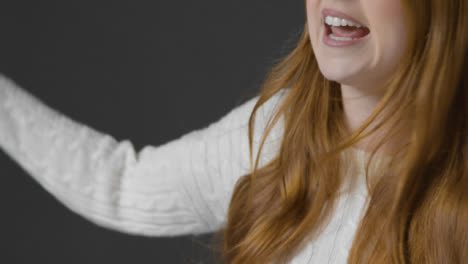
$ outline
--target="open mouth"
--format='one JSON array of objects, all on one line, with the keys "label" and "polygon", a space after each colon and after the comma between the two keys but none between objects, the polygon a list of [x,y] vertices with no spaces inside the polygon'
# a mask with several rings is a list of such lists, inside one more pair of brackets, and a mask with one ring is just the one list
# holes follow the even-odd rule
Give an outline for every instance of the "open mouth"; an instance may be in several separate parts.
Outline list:
[{"label": "open mouth", "polygon": [[322,10],[324,28],[325,26],[324,39],[325,43],[331,46],[345,46],[357,43],[364,39],[364,38],[370,34],[369,28],[359,21],[351,16],[339,11],[327,8]]},{"label": "open mouth", "polygon": [[325,27],[326,35],[333,39],[337,40],[338,41],[347,41],[360,39],[366,37],[370,32],[370,30],[366,27],[344,26],[336,26],[325,24]]}]

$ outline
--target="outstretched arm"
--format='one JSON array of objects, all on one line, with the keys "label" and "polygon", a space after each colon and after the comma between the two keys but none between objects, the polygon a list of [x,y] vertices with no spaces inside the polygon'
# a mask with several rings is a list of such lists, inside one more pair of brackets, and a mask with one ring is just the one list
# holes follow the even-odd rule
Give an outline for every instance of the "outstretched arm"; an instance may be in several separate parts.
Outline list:
[{"label": "outstretched arm", "polygon": [[[122,232],[150,236],[171,236],[211,232],[220,228],[224,222],[233,188],[238,178],[249,172],[248,129],[248,119],[258,96],[235,108],[219,120],[202,129],[195,130],[160,146],[146,146],[138,152],[129,140],[118,141],[112,137],[76,121],[49,107],[37,98],[6,77],[0,76],[0,147],[44,188],[71,210],[98,225]],[[278,93],[258,110],[254,140],[258,143],[264,123],[284,93]],[[266,159],[273,156],[279,144],[281,130],[275,129],[265,145]]]}]

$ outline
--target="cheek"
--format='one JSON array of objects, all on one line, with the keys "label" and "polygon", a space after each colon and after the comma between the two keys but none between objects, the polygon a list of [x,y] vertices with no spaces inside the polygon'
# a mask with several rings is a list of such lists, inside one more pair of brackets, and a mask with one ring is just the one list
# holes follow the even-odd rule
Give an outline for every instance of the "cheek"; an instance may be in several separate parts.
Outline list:
[{"label": "cheek", "polygon": [[314,12],[319,8],[321,0],[307,0],[306,3],[307,18],[310,19],[310,16],[314,16],[315,15]]},{"label": "cheek", "polygon": [[374,27],[381,27],[385,28],[390,29],[394,27],[399,27],[405,24],[405,20],[404,11],[402,6],[400,0],[366,0],[364,6],[365,12],[369,18],[371,26],[371,30]]},{"label": "cheek", "polygon": [[307,22],[309,34],[309,36],[311,40],[313,48],[315,48],[319,45],[318,42],[320,38],[321,18],[320,9],[322,0],[307,0],[306,3],[306,8]]},{"label": "cheek", "polygon": [[309,28],[309,30],[314,30],[317,28],[317,24],[320,19],[319,20],[320,15],[319,13],[321,0],[307,0],[306,3],[306,10],[307,20]]},{"label": "cheek", "polygon": [[367,0],[366,9],[370,23],[375,45],[375,64],[383,61],[398,61],[404,51],[404,49],[407,44],[407,28],[403,8],[399,0]]}]

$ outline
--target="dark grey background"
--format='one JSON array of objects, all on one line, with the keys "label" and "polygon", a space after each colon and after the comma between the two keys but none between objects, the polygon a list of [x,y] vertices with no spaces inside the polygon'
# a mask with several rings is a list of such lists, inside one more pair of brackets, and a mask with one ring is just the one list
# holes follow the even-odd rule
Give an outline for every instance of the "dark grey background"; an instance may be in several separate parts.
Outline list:
[{"label": "dark grey background", "polygon": [[[305,21],[304,1],[264,0],[232,1],[223,0],[187,1],[166,0],[162,1],[82,0],[78,1],[48,0],[4,1],[0,5],[0,71],[11,78],[52,107],[79,121],[87,124],[120,140],[129,138],[139,150],[147,144],[158,145],[217,120],[234,107],[256,94],[266,73],[276,59],[294,45],[287,41],[296,38]],[[193,236],[170,238],[147,238],[123,234],[96,226],[67,209],[41,187],[4,153],[0,150],[0,170],[2,179],[0,187],[1,226],[0,263],[7,263],[217,263],[211,260],[209,250],[192,241]],[[210,234],[196,239],[208,242],[212,239]]]}]

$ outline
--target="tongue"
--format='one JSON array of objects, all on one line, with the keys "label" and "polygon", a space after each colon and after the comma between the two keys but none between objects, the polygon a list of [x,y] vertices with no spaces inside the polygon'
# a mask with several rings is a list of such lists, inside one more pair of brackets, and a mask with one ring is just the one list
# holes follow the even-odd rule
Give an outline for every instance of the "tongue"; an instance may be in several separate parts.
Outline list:
[{"label": "tongue", "polygon": [[368,28],[364,27],[356,28],[358,27],[343,26],[345,27],[341,26],[335,27],[337,26],[331,26],[331,30],[334,35],[338,37],[360,38],[361,38],[365,36],[370,32]]}]

